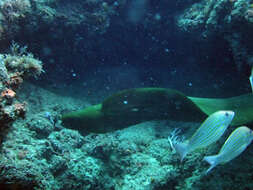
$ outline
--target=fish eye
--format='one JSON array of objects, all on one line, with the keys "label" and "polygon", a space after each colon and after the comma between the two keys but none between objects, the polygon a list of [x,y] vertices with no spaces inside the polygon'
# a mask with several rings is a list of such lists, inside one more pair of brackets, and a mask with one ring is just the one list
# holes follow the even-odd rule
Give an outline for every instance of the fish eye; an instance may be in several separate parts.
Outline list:
[{"label": "fish eye", "polygon": [[225,115],[227,117],[230,115],[226,112]]}]

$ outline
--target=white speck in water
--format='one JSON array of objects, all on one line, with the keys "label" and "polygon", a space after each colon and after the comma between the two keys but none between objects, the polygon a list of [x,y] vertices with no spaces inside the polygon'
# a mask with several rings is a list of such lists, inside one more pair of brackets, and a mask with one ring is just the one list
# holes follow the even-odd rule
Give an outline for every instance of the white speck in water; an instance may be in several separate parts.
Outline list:
[{"label": "white speck in water", "polygon": [[155,17],[155,20],[159,21],[161,19],[161,15],[158,13],[156,13],[154,19]]},{"label": "white speck in water", "polygon": [[114,6],[118,6],[119,4],[116,0],[113,4]]},{"label": "white speck in water", "polygon": [[128,101],[124,100],[126,101],[123,101],[124,104],[128,104]]}]

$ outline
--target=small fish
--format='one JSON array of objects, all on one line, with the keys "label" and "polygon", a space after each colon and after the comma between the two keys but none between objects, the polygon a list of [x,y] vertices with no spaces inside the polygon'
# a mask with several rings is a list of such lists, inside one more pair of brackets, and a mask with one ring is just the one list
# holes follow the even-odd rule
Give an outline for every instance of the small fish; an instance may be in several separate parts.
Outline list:
[{"label": "small fish", "polygon": [[251,70],[251,74],[249,78],[249,80],[251,85],[252,93],[253,91],[253,66]]},{"label": "small fish", "polygon": [[217,141],[223,134],[231,122],[235,114],[233,111],[217,111],[208,117],[202,124],[199,128],[188,141],[183,142],[174,144],[176,151],[180,154],[181,160],[182,161],[187,154],[197,149],[205,147]]},{"label": "small fish", "polygon": [[211,166],[210,167],[206,172],[206,173],[210,172],[213,168],[219,164],[223,164],[227,162],[228,162],[241,154],[253,140],[253,131],[247,127],[245,126],[241,126],[243,127],[239,127],[233,131],[226,141],[217,155],[209,156],[204,157],[204,160],[208,162]]}]

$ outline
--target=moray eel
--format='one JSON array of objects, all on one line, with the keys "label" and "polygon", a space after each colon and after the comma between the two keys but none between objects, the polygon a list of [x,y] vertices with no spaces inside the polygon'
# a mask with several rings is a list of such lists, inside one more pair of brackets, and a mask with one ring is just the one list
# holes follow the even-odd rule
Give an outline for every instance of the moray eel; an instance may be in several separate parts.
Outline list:
[{"label": "moray eel", "polygon": [[252,123],[253,119],[253,94],[247,94],[240,96],[229,98],[220,99],[189,97],[178,91],[172,89],[158,88],[135,88],[121,91],[107,98],[100,104],[89,107],[79,111],[69,113],[62,115],[62,119],[63,125],[69,128],[77,130],[83,133],[89,132],[100,133],[104,133],[113,131],[146,121],[157,120],[169,120],[191,122],[203,122],[206,117],[219,110],[231,110],[235,112],[235,116],[232,122],[232,125],[239,125]]}]

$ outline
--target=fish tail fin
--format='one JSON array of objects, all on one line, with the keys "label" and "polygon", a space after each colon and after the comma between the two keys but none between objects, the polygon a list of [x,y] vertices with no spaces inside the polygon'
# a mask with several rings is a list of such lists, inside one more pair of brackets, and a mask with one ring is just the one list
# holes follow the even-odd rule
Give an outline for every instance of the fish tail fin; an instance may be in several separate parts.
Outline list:
[{"label": "fish tail fin", "polygon": [[215,155],[211,156],[205,156],[203,160],[209,163],[210,165],[209,169],[206,171],[206,174],[210,172],[214,167],[218,165],[218,155]]},{"label": "fish tail fin", "polygon": [[178,154],[180,155],[181,161],[181,163],[186,155],[187,155],[188,151],[188,144],[184,143],[178,143],[174,144],[175,149]]},{"label": "fish tail fin", "polygon": [[[249,78],[252,90],[253,92],[253,74],[252,76],[253,72]],[[252,66],[252,68],[253,68],[253,67]]]}]

